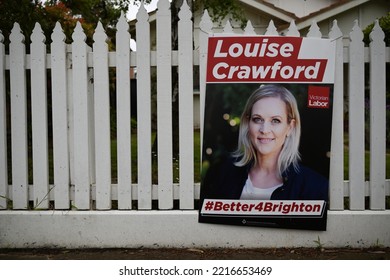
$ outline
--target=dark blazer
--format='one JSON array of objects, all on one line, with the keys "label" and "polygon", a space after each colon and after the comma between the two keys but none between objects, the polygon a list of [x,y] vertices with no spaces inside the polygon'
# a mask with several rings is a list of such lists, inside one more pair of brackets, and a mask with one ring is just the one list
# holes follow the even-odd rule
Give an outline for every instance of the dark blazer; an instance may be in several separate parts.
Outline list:
[{"label": "dark blazer", "polygon": [[[328,188],[329,184],[327,179],[315,171],[300,164],[298,171],[291,166],[282,174],[283,178],[283,185],[274,191],[271,196],[271,200],[323,200],[328,201]],[[211,168],[208,171],[202,183],[201,195],[201,199],[207,198],[214,199],[239,199],[248,176],[250,165],[241,167],[234,166],[234,159],[231,158]]]},{"label": "dark blazer", "polygon": [[[203,199],[240,199],[241,193],[247,179],[250,166],[238,167],[234,165],[234,159],[230,158],[231,159],[223,161],[219,164],[214,164],[207,172],[201,184],[201,195],[199,212],[202,210]],[[291,166],[282,174],[283,178],[283,185],[275,190],[271,196],[271,200],[323,200],[328,201],[328,180],[324,177],[310,168],[300,165],[297,171]],[[270,217],[256,216],[247,217],[223,216],[219,217],[205,216],[200,213],[198,217],[200,223],[211,223],[230,224],[254,226],[275,227],[314,230],[326,230],[327,216],[326,210],[321,217]]]}]

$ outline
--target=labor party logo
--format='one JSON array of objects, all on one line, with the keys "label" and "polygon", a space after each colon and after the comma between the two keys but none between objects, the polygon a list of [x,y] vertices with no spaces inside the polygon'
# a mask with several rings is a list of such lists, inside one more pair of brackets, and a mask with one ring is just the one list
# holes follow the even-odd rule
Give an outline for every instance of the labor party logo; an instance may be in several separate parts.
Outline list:
[{"label": "labor party logo", "polygon": [[330,91],[329,87],[313,86],[309,86],[308,89],[308,108],[327,109],[331,108],[330,107]]}]

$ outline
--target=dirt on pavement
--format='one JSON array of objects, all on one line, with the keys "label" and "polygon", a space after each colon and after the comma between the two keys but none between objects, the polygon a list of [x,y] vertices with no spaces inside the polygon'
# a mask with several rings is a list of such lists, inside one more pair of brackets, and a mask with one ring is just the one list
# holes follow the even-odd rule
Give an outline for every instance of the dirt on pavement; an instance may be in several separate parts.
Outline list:
[{"label": "dirt on pavement", "polygon": [[390,248],[375,248],[362,249],[348,248],[271,248],[249,249],[199,248],[167,248],[151,249],[147,248],[127,249],[0,249],[0,260],[174,260],[178,259],[183,260],[258,260],[343,260],[390,260]]}]

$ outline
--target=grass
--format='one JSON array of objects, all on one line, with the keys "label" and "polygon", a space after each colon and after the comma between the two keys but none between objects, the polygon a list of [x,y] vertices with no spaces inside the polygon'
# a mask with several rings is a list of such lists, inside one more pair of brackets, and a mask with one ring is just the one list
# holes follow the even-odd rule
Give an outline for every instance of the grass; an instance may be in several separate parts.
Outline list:
[{"label": "grass", "polygon": [[[195,129],[194,134],[194,182],[200,182],[200,165],[201,167],[200,158],[201,158],[200,151],[200,131]],[[136,184],[138,176],[137,157],[138,157],[137,150],[137,135],[132,134],[131,145],[132,182]],[[111,139],[111,153],[112,181],[115,182],[117,181],[117,143],[116,139]],[[156,184],[158,181],[158,170],[157,157],[156,153],[152,150],[152,175],[152,183]],[[174,157],[172,160],[173,168],[172,172],[174,181],[174,183],[179,183],[179,164],[180,166],[179,158]],[[152,148],[154,142],[156,138],[156,133],[152,133],[152,137],[151,142]]]},{"label": "grass", "polygon": [[[347,180],[349,179],[349,151],[348,147],[345,147],[344,152],[344,179]],[[370,178],[370,153],[369,151],[365,151],[365,179],[367,182]],[[390,178],[390,154],[388,153],[386,153],[386,160],[385,158],[386,164],[386,178]]]},{"label": "grass", "polygon": [[[200,149],[200,131],[195,129],[194,134],[194,182],[200,182],[201,174],[201,164],[200,160],[201,156]],[[131,160],[132,164],[132,178],[133,184],[137,182],[138,173],[137,166],[137,137],[136,133],[133,133],[131,146],[132,156]],[[114,137],[111,142],[111,158],[112,180],[113,184],[117,182],[117,143]],[[345,144],[344,155],[344,179],[349,180],[349,150],[348,145]],[[152,156],[152,182],[157,183],[158,172],[157,159],[155,152]],[[174,184],[179,182],[179,158],[172,158],[173,168],[173,172]],[[49,182],[53,185],[53,152],[50,144],[49,151]],[[369,180],[370,164],[370,152],[365,150],[365,180]],[[33,183],[32,160],[32,153],[30,145],[29,150],[28,166],[29,184]],[[386,178],[390,178],[390,153],[386,153]],[[9,173],[8,177],[10,185],[12,180],[10,152],[9,151],[8,160]],[[151,146],[156,138],[156,132],[152,133]],[[347,144],[348,139],[346,139],[346,144]]]}]

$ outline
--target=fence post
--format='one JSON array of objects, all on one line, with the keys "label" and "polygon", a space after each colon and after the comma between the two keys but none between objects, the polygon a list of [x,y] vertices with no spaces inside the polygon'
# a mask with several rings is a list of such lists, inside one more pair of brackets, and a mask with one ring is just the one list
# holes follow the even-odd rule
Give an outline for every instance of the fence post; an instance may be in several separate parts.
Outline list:
[{"label": "fence post", "polygon": [[152,196],[151,192],[152,184],[151,174],[152,170],[151,157],[151,95],[150,44],[150,27],[148,23],[148,15],[142,1],[137,16],[136,28],[137,34],[142,34],[144,40],[138,40],[137,43],[137,121],[138,139],[137,143],[138,147],[138,209],[151,209]]},{"label": "fence post", "polygon": [[117,108],[117,167],[118,189],[118,209],[132,209],[132,193],[131,152],[131,98],[130,75],[130,35],[128,31],[129,27],[127,22],[123,13],[122,14],[117,24],[116,45],[116,59],[117,63],[116,72],[117,78],[116,82],[117,88],[116,92]]},{"label": "fence post", "polygon": [[26,81],[25,68],[26,70],[25,59],[25,52],[24,37],[21,32],[19,24],[15,23],[10,36],[10,77],[11,99],[11,131],[12,163],[13,206],[14,209],[27,209],[28,207],[29,194],[28,189],[28,156],[27,123],[27,102]]},{"label": "fence post", "polygon": [[111,154],[110,119],[109,86],[108,59],[108,47],[106,42],[107,38],[101,22],[99,22],[94,35],[93,53],[94,67],[94,76],[93,80],[94,88],[95,124],[95,139],[96,175],[96,209],[111,209]]},{"label": "fence post", "polygon": [[47,107],[47,94],[46,63],[46,52],[45,37],[39,23],[36,24],[31,37],[32,41],[31,48],[31,100],[32,122],[32,136],[33,158],[33,178],[34,188],[33,197],[34,207],[41,209],[47,209],[49,205],[49,178],[48,155],[48,130]]},{"label": "fence post", "polygon": [[344,93],[343,86],[344,88],[343,69],[343,36],[335,20],[329,34],[329,38],[336,41],[335,64],[335,77],[333,93],[333,104],[332,127],[331,150],[330,166],[329,197],[331,210],[344,210],[344,131],[343,125],[344,119]]},{"label": "fence post", "polygon": [[7,114],[6,101],[5,73],[5,48],[3,43],[4,37],[0,29],[0,210],[9,208],[7,207],[9,197],[8,194],[8,179],[7,146],[7,125],[6,118]]},{"label": "fence post", "polygon": [[180,189],[180,209],[194,209],[194,149],[193,151],[194,141],[193,112],[193,102],[194,98],[193,91],[193,37],[192,22],[191,20],[192,14],[186,1],[184,1],[179,14],[180,19],[178,28],[179,44],[178,62],[179,76],[179,150],[180,157],[179,161],[180,165],[179,169]]},{"label": "fence post", "polygon": [[208,37],[212,32],[213,24],[207,10],[205,10],[202,17],[200,24],[199,35],[199,68],[200,90],[200,117],[201,139],[201,155],[203,150],[203,140],[204,118],[205,107],[206,87],[206,77],[207,71],[206,67],[207,63],[208,47]]},{"label": "fence post", "polygon": [[172,145],[173,144],[172,131],[172,59],[171,55],[172,51],[172,33],[170,4],[168,0],[158,0],[158,5],[156,26],[157,30],[156,41],[157,39],[157,119],[158,163],[158,201],[159,209],[169,209],[173,208],[173,166],[172,162],[173,158]]},{"label": "fence post", "polygon": [[364,115],[364,53],[363,34],[356,20],[350,36],[349,59],[349,142],[349,170],[350,192],[350,210],[364,210],[364,198],[365,194],[364,189],[364,178],[365,174],[364,157],[364,126],[365,122]]},{"label": "fence post", "polygon": [[53,143],[53,155],[54,177],[54,183],[55,187],[54,191],[55,197],[55,209],[69,209],[70,203],[70,185],[69,146],[68,123],[68,112],[67,112],[69,104],[68,99],[67,70],[66,59],[66,51],[65,36],[59,22],[57,22],[52,35],[51,53],[52,102]]},{"label": "fence post", "polygon": [[380,27],[377,19],[370,35],[370,89],[370,142],[370,209],[375,210],[385,210],[385,189],[386,167],[386,83],[386,66],[385,68],[386,58],[384,37],[384,33]]},{"label": "fence post", "polygon": [[72,44],[73,80],[73,96],[74,130],[74,163],[75,185],[75,205],[77,209],[90,209],[90,158],[89,119],[90,115],[89,111],[88,88],[87,59],[87,46],[85,42],[86,36],[83,31],[81,24],[78,22],[72,37],[74,41]]}]

